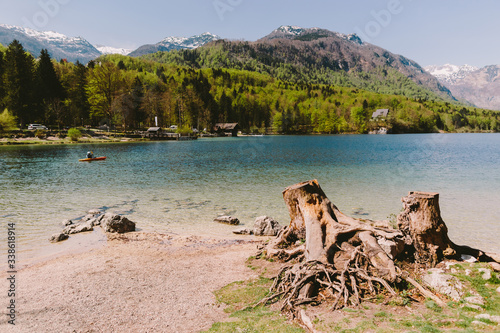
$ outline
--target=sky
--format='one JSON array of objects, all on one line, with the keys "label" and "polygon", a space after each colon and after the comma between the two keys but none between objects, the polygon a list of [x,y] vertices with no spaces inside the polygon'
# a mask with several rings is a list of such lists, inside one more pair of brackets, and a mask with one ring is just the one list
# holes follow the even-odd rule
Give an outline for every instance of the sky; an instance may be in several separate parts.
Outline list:
[{"label": "sky", "polygon": [[162,0],[107,0],[0,0],[0,23],[26,27],[42,31],[51,30],[70,36],[81,36],[93,44],[133,49],[145,44],[153,44],[169,36],[188,37],[206,32],[210,32],[227,39],[254,41],[270,33],[281,25],[293,25],[306,28],[317,27],[348,34],[357,33],[363,40],[414,60],[423,66],[451,63],[457,65],[469,64],[480,67],[500,63],[500,1],[494,0],[310,0]]}]

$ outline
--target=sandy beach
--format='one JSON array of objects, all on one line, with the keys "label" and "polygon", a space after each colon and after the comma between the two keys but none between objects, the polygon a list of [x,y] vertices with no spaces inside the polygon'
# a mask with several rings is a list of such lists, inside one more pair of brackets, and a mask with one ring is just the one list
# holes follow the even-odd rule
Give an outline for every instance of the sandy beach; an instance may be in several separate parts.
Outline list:
[{"label": "sandy beach", "polygon": [[[258,241],[252,238],[230,239],[213,239],[196,236],[185,236],[136,232],[122,235],[110,235],[106,246],[81,253],[65,255],[21,269],[16,273],[16,326],[10,325],[4,315],[0,323],[0,332],[195,332],[210,328],[213,323],[227,318],[222,306],[216,304],[213,292],[231,282],[253,278],[257,276],[245,263],[246,259],[255,254]],[[7,273],[1,272],[1,290],[8,290]],[[2,292],[2,307],[9,303],[6,293]]]}]

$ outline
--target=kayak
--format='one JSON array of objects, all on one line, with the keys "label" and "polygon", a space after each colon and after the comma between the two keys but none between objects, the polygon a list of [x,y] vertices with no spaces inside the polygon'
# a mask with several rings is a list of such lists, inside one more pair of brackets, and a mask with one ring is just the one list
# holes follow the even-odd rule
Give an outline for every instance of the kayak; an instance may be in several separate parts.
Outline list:
[{"label": "kayak", "polygon": [[105,160],[106,158],[105,156],[103,157],[88,158],[84,159],[79,159],[80,162],[89,162],[94,161]]}]

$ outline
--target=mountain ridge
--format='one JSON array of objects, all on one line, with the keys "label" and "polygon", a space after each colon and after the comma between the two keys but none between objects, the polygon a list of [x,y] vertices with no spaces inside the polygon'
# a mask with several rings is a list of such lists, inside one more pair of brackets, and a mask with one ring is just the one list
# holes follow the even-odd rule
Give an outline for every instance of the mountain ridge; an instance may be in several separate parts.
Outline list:
[{"label": "mountain ridge", "polygon": [[108,46],[104,45],[94,45],[82,37],[70,37],[60,33],[52,31],[39,31],[28,28],[4,24],[0,24],[0,44],[7,46],[16,38],[25,48],[29,52],[36,58],[42,49],[47,49],[53,58],[58,60],[65,59],[71,62],[79,61],[84,64],[105,54],[138,55],[146,54],[144,50],[152,52],[165,51],[176,49],[194,49],[211,41],[221,39],[219,36],[206,32],[202,34],[189,37],[166,37],[156,44],[144,45],[135,50]]},{"label": "mountain ridge", "polygon": [[141,46],[127,55],[135,57],[158,52],[167,52],[172,50],[187,49],[194,49],[206,44],[212,41],[221,39],[221,37],[213,34],[209,32],[204,33],[199,35],[195,35],[190,37],[176,37],[172,36],[164,38],[159,42],[155,44],[146,44]]},{"label": "mountain ridge", "polygon": [[64,59],[73,62],[79,61],[85,63],[100,56],[101,52],[84,38],[80,37],[71,37],[52,31],[37,31],[29,28],[0,24],[0,43],[7,46],[16,38],[25,48],[30,53],[37,57],[42,49],[47,49],[51,56],[59,60]]},{"label": "mountain ridge", "polygon": [[277,79],[294,82],[306,82],[314,84],[326,84],[360,88],[386,94],[394,94],[423,99],[439,99],[456,101],[449,90],[434,77],[427,72],[416,62],[401,55],[394,54],[380,47],[364,42],[354,34],[347,35],[318,28],[302,28],[294,26],[282,26],[255,42],[241,41],[218,40],[194,50],[175,51],[145,55],[143,57],[150,60],[197,68],[209,67],[218,68],[230,68],[265,72]]}]

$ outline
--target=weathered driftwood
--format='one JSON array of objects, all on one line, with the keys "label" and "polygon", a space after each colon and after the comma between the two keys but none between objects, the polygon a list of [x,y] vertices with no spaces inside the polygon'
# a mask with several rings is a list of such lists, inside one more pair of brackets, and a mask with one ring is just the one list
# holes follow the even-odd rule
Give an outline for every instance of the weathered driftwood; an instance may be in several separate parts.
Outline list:
[{"label": "weathered driftwood", "polygon": [[437,193],[411,192],[403,201],[405,210],[398,217],[398,229],[391,228],[387,223],[349,217],[342,213],[327,197],[315,179],[291,186],[284,190],[283,196],[290,213],[291,221],[262,251],[261,255],[278,258],[285,261],[294,260],[294,263],[284,266],[275,278],[271,295],[258,304],[283,300],[282,309],[298,316],[297,305],[330,299],[334,309],[349,305],[357,305],[364,299],[373,297],[384,289],[391,296],[398,297],[392,286],[399,281],[404,280],[415,286],[423,296],[432,298],[442,307],[446,303],[420,285],[409,273],[396,266],[393,260],[397,259],[419,264],[436,264],[444,257],[457,255],[461,253],[475,254],[478,259],[492,259],[480,251],[455,245],[448,238],[446,224],[441,220]]}]

